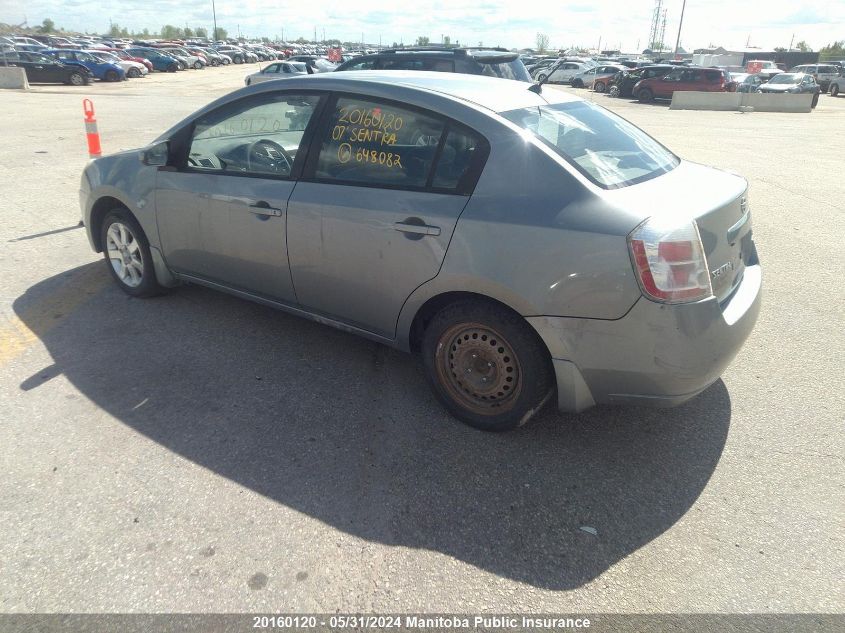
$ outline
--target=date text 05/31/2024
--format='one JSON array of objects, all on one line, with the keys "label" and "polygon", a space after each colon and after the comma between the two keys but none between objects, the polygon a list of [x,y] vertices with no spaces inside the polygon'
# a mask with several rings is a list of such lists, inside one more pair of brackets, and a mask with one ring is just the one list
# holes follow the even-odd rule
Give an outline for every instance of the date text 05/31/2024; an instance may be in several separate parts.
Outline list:
[{"label": "date text 05/31/2024", "polygon": [[515,629],[519,628],[536,629],[588,629],[591,625],[590,619],[585,617],[525,616],[453,616],[391,615],[335,615],[326,617],[303,615],[253,616],[253,628],[268,629],[300,629],[328,627],[332,629],[389,628],[424,629]]}]

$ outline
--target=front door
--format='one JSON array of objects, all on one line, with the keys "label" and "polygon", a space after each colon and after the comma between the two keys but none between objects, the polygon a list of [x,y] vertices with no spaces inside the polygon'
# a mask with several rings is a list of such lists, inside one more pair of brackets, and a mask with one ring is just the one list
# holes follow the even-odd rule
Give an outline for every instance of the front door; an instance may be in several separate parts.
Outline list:
[{"label": "front door", "polygon": [[178,165],[160,170],[157,175],[156,216],[164,255],[169,267],[176,272],[284,302],[295,303],[295,297],[290,277],[286,241],[287,204],[304,157],[300,149],[306,131],[320,102],[321,96],[276,92],[250,96],[203,116],[195,122],[188,147]]},{"label": "front door", "polygon": [[308,309],[388,338],[394,337],[397,318],[406,299],[419,286],[437,275],[458,219],[465,206],[486,158],[486,142],[473,132],[437,115],[371,98],[341,97],[330,104],[325,125],[318,131],[304,177],[295,188],[289,204],[288,239],[292,276],[299,302]]}]

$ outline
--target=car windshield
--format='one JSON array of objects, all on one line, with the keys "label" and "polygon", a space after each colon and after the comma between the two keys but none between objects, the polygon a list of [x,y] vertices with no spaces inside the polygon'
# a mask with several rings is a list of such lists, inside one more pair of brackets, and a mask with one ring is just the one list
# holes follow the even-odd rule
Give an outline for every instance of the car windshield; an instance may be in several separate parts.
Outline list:
[{"label": "car windshield", "polygon": [[782,73],[774,76],[768,83],[773,84],[794,84],[798,83],[802,80],[803,76],[802,74],[790,74]]},{"label": "car windshield", "polygon": [[679,159],[647,134],[623,119],[600,107],[587,102],[575,102],[518,109],[502,113],[506,119],[529,131],[560,155],[596,184],[604,188],[618,188],[644,181],[674,169],[679,163]]},{"label": "car windshield", "polygon": [[97,52],[92,54],[100,60],[112,63],[117,63],[121,60],[119,58],[111,53],[107,52]]}]

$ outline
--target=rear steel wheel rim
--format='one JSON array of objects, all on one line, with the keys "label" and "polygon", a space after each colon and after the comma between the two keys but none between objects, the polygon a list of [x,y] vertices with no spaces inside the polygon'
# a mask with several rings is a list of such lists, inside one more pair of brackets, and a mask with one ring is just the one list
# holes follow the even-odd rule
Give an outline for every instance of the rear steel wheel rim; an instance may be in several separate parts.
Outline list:
[{"label": "rear steel wheel rim", "polygon": [[106,251],[111,265],[120,282],[130,287],[137,287],[143,282],[143,272],[144,268],[142,251],[139,243],[129,227],[120,222],[114,222],[109,227],[106,234]]},{"label": "rear steel wheel rim", "polygon": [[485,415],[499,415],[513,408],[522,390],[522,371],[518,360],[511,346],[504,337],[493,329],[480,323],[463,323],[454,326],[445,331],[438,342],[436,364],[439,379],[451,398],[474,413]]}]

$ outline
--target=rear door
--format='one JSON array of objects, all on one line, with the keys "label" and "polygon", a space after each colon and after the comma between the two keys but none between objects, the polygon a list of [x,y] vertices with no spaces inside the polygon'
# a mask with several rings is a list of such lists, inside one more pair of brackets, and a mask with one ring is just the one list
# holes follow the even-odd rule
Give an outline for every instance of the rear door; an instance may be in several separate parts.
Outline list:
[{"label": "rear door", "polygon": [[288,243],[292,277],[299,303],[310,310],[388,338],[394,337],[397,318],[404,301],[418,286],[437,275],[457,221],[466,204],[487,156],[487,144],[479,135],[437,114],[374,98],[341,95],[330,102],[314,142],[302,181],[298,182],[288,205]]}]

